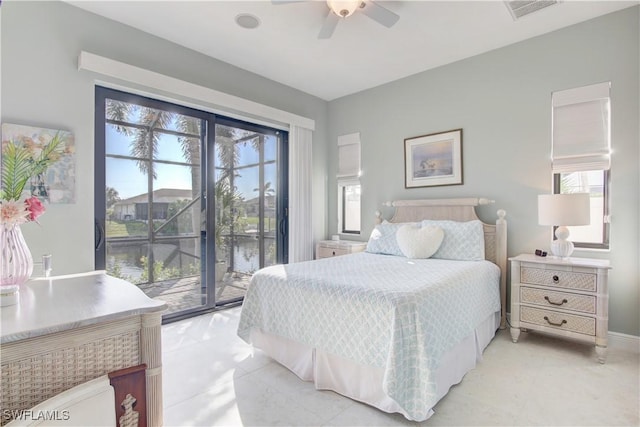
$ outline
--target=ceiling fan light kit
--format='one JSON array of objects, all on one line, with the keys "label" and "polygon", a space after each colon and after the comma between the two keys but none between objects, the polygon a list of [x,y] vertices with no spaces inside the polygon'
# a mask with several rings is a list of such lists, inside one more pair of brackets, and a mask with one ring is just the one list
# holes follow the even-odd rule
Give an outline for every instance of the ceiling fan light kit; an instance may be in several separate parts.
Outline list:
[{"label": "ceiling fan light kit", "polygon": [[[392,27],[399,19],[399,15],[384,7],[373,0],[325,0],[328,8],[327,14],[318,35],[318,39],[329,39],[333,34],[341,18],[346,18],[358,11],[374,21],[388,28]],[[278,5],[290,3],[307,2],[310,0],[271,0],[273,5]]]},{"label": "ceiling fan light kit", "polygon": [[333,13],[340,17],[345,18],[353,14],[363,1],[359,0],[349,0],[345,1],[335,0],[328,0],[327,3],[329,7]]}]

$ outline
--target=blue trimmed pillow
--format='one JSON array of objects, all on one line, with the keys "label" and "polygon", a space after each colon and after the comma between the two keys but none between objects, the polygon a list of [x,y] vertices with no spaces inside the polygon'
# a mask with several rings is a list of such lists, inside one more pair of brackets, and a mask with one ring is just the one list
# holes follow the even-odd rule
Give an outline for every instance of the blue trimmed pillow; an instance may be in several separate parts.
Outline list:
[{"label": "blue trimmed pillow", "polygon": [[397,242],[396,235],[398,229],[407,224],[420,225],[420,223],[392,223],[385,221],[383,223],[376,225],[369,238],[366,249],[366,252],[377,254],[404,256]]},{"label": "blue trimmed pillow", "polygon": [[444,238],[439,248],[432,257],[438,259],[461,260],[477,261],[485,259],[484,241],[484,229],[481,221],[477,220],[461,222],[446,220],[423,220],[421,224],[424,227],[430,225],[442,228],[444,232]]}]

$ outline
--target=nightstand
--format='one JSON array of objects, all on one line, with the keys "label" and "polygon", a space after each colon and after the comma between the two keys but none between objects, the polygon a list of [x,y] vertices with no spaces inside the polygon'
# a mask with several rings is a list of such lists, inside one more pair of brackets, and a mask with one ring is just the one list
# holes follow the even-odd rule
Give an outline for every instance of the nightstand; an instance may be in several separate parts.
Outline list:
[{"label": "nightstand", "polygon": [[608,260],[577,258],[564,259],[523,254],[511,259],[511,335],[514,343],[518,341],[521,329],[528,329],[595,344],[599,362],[604,364],[606,357],[608,326],[608,273],[611,267]]},{"label": "nightstand", "polygon": [[337,241],[331,240],[321,240],[316,245],[316,259],[326,258],[360,252],[364,251],[366,249],[367,243],[358,241],[342,240]]}]

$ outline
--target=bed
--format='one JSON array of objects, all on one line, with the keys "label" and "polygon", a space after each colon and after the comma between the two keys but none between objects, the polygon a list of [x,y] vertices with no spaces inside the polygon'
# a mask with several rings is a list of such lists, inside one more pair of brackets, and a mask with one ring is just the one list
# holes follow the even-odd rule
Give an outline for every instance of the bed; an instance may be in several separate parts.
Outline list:
[{"label": "bed", "polygon": [[[493,203],[488,199],[467,198],[463,199],[407,200],[387,203],[396,209],[391,221],[384,221],[380,213],[365,252],[312,261],[267,267],[254,274],[244,300],[238,331],[240,337],[263,351],[306,381],[313,381],[317,389],[331,390],[389,413],[400,413],[410,420],[423,421],[430,417],[437,402],[474,367],[497,330],[505,325],[506,277],[506,228],[505,211],[499,210],[495,225],[480,222],[475,211],[476,206]],[[407,245],[408,241],[420,250],[435,240],[421,240],[416,237],[422,233],[441,233],[437,229],[443,230],[443,238],[429,258],[415,255]]]}]

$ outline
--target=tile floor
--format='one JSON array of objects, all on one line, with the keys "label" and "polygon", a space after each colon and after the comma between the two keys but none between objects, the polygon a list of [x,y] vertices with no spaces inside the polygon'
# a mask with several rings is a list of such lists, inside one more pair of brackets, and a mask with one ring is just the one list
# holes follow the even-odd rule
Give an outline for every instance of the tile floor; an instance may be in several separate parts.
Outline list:
[{"label": "tile floor", "polygon": [[[329,391],[319,391],[244,342],[236,336],[240,307],[181,321],[163,326],[163,368],[164,418],[166,426],[371,426],[418,425],[397,414],[387,414]],[[597,364],[595,353],[591,347],[531,333],[522,335],[518,344],[512,344],[507,330],[500,332],[484,352],[484,360],[442,399],[434,409],[436,414],[419,425],[432,426],[525,426],[640,425],[640,355],[610,348],[607,364]]]}]

